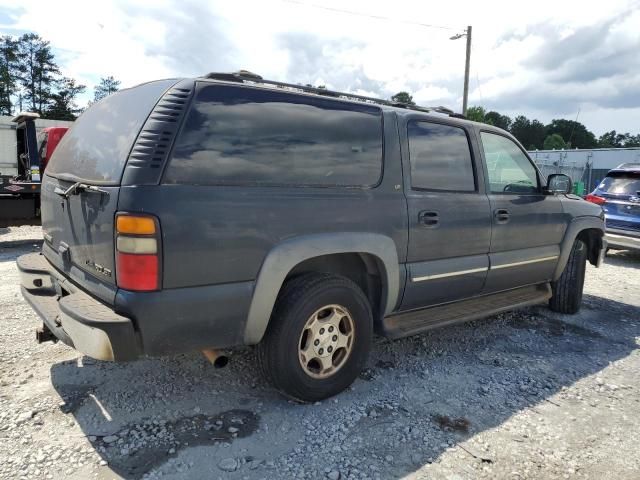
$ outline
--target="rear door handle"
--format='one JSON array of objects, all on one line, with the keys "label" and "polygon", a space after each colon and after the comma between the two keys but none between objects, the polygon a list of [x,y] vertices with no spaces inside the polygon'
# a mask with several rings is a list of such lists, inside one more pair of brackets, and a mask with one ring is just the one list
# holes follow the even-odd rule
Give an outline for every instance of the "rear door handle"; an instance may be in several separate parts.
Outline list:
[{"label": "rear door handle", "polygon": [[421,225],[427,228],[436,228],[439,224],[439,216],[438,212],[434,211],[421,211],[418,216],[418,220]]},{"label": "rear door handle", "polygon": [[495,210],[494,211],[494,217],[496,221],[496,223],[501,224],[509,223],[510,215],[507,209],[497,209]]}]

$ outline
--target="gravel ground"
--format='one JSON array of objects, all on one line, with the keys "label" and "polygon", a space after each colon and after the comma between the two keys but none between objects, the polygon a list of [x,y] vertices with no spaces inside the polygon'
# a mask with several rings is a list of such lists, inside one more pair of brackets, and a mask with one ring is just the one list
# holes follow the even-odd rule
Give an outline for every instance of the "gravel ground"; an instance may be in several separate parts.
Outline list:
[{"label": "gravel ground", "polygon": [[640,432],[636,425],[640,414],[640,269],[640,255],[622,251],[609,255],[602,269],[588,268],[583,309],[577,316],[563,316],[538,306],[394,342],[377,338],[367,369],[348,391],[330,400],[310,406],[287,402],[258,377],[251,349],[235,351],[228,367],[217,371],[199,353],[119,364],[94,361],[61,344],[36,344],[33,332],[39,320],[19,295],[15,257],[37,249],[38,228],[0,229],[0,377],[0,478],[225,478],[234,479],[309,478],[317,479],[386,478],[470,479],[475,478],[638,478],[640,474]]}]

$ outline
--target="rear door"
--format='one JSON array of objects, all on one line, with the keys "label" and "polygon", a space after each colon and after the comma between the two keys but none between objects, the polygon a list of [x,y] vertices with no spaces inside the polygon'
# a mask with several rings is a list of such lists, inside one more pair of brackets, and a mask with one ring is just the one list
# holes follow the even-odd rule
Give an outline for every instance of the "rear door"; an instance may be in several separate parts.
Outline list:
[{"label": "rear door", "polygon": [[488,293],[551,280],[560,252],[560,243],[564,235],[568,220],[563,211],[562,204],[558,196],[545,194],[538,170],[518,144],[508,137],[495,132],[482,131],[480,135],[483,152],[485,158],[488,194],[492,213],[492,226],[490,256],[490,269],[484,291]]},{"label": "rear door", "polygon": [[402,305],[403,310],[415,309],[469,297],[480,293],[487,274],[490,233],[490,210],[488,200],[482,185],[482,173],[475,163],[476,152],[471,148],[470,133],[460,126],[411,117],[401,130],[405,136],[403,155],[405,183],[409,220],[409,239],[407,265],[408,275]]},{"label": "rear door", "polygon": [[[132,146],[143,124],[159,98],[177,80],[163,80],[120,91],[91,106],[74,124],[59,143],[50,160],[42,183],[41,212],[44,240],[43,252],[52,264],[90,292],[107,302],[113,302],[116,287],[115,283],[114,218],[117,208],[121,177]],[[78,182],[99,187],[104,192],[92,192],[80,189],[66,197],[60,194]]]}]

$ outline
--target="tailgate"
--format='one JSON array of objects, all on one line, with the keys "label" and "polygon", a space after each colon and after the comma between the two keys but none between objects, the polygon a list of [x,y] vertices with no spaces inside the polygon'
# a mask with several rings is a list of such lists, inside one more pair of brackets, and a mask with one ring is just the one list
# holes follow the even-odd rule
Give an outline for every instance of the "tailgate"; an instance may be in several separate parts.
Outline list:
[{"label": "tailgate", "polygon": [[114,218],[117,206],[119,187],[100,187],[108,193],[81,193],[64,198],[55,193],[56,187],[63,190],[68,189],[74,183],[45,176],[42,186],[41,199],[42,226],[45,240],[43,248],[43,252],[49,261],[59,270],[92,293],[108,303],[112,303],[115,296]]}]

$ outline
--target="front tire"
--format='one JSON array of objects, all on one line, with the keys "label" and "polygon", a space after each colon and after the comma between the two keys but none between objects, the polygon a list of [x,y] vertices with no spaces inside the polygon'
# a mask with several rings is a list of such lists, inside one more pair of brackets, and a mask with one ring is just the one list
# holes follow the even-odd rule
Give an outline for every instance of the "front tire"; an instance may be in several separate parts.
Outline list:
[{"label": "front tire", "polygon": [[370,350],[373,331],[372,313],[368,300],[360,288],[349,279],[338,275],[313,273],[301,275],[286,282],[277,300],[267,332],[257,348],[258,362],[266,379],[283,394],[298,401],[311,402],[322,400],[337,394],[349,386],[358,376],[365,364]]},{"label": "front tire", "polygon": [[570,253],[568,261],[562,274],[558,280],[551,283],[552,289],[552,296],[549,301],[549,306],[552,311],[567,314],[576,314],[580,309],[582,301],[587,254],[587,246],[584,241],[577,239],[574,244]]}]

